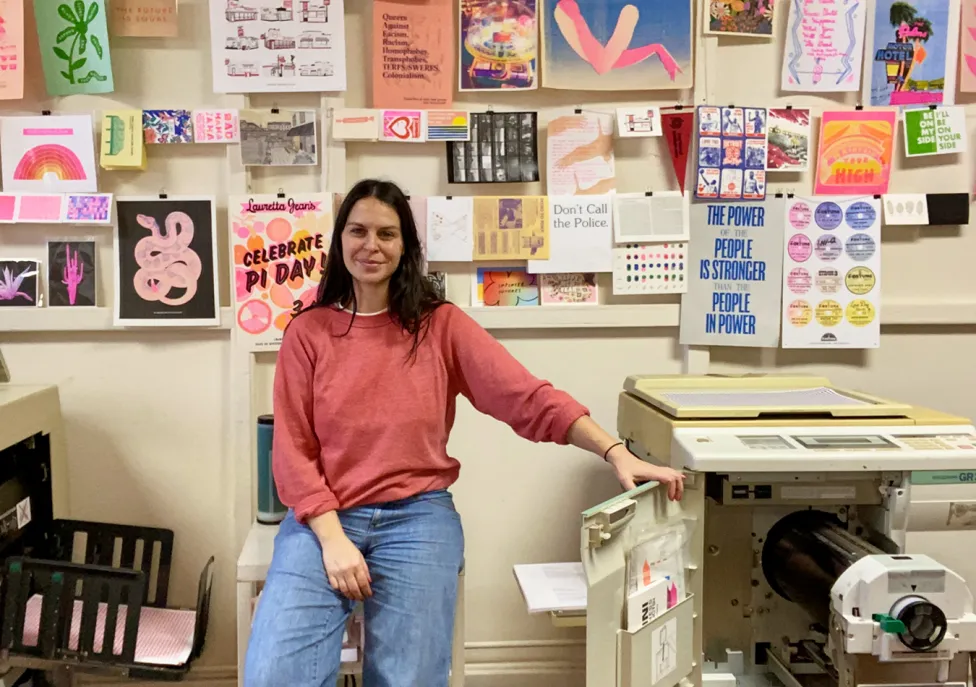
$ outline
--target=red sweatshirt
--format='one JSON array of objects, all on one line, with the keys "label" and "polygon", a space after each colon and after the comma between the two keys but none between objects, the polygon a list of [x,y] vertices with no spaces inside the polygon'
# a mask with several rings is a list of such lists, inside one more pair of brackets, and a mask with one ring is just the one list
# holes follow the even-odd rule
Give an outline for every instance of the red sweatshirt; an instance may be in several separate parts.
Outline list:
[{"label": "red sweatshirt", "polygon": [[287,329],[278,355],[274,386],[274,426],[273,469],[281,503],[294,509],[299,522],[327,511],[392,501],[450,486],[458,477],[460,464],[446,452],[448,440],[455,418],[457,394],[462,393],[478,410],[510,425],[519,436],[532,441],[565,444],[570,425],[590,412],[569,395],[534,377],[493,337],[456,306],[446,304],[436,310],[414,359],[408,359],[413,340],[388,315],[356,316],[347,335],[351,314],[334,308],[318,307],[294,319]]}]

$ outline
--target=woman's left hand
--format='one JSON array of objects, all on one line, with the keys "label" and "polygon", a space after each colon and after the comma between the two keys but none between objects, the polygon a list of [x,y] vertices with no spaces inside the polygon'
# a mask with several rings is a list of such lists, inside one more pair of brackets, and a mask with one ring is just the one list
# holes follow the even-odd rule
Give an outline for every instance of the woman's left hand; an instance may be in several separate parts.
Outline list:
[{"label": "woman's left hand", "polygon": [[634,489],[638,484],[650,481],[655,481],[667,485],[669,499],[673,501],[681,500],[683,494],[685,474],[671,468],[656,465],[643,461],[633,454],[623,445],[619,445],[610,450],[607,456],[607,460],[613,467],[619,482],[627,490]]}]

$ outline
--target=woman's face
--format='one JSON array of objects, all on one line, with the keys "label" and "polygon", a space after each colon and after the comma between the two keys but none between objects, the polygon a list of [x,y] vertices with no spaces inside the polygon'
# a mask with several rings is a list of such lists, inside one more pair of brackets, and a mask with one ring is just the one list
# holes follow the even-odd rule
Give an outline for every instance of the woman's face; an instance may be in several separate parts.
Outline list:
[{"label": "woman's face", "polygon": [[341,237],[344,264],[355,281],[364,284],[382,284],[388,282],[396,270],[404,251],[404,246],[399,218],[395,209],[372,197],[359,200],[353,207],[349,215]]}]

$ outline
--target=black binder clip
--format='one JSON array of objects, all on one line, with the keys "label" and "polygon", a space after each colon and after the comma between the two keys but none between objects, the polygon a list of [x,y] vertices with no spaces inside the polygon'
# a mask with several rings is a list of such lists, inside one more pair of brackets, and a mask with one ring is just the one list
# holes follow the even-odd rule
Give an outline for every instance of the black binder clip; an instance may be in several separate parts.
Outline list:
[{"label": "black binder clip", "polygon": [[579,115],[583,114],[583,112],[582,108],[575,108],[574,110],[574,114]]},{"label": "black binder clip", "polygon": [[286,195],[283,190],[284,189],[279,188],[277,194],[277,198],[281,199],[286,197]]},{"label": "black binder clip", "polygon": [[788,193],[786,197],[792,199],[794,197],[794,193]]},{"label": "black binder clip", "polygon": [[49,116],[52,114],[50,110],[43,110],[41,114],[43,115],[41,116]]},{"label": "black binder clip", "polygon": [[873,197],[874,199],[879,200],[880,200],[882,196],[879,194],[875,194]]},{"label": "black binder clip", "polygon": [[862,104],[858,104],[855,108],[856,111],[861,111],[863,110],[863,106]]},{"label": "black binder clip", "polygon": [[679,111],[684,109],[684,105],[682,104],[676,104],[673,109],[677,111]]},{"label": "black binder clip", "polygon": [[168,194],[164,192],[160,192],[158,195],[160,200],[165,200],[168,198]]},{"label": "black binder clip", "polygon": [[793,106],[791,105],[786,105],[785,109],[788,111],[791,111],[793,108]]},{"label": "black binder clip", "polygon": [[775,198],[783,198],[784,196],[785,195],[781,192],[779,192],[775,194]]},{"label": "black binder clip", "polygon": [[447,200],[452,200],[453,196],[449,195],[447,196],[446,197]]},{"label": "black binder clip", "polygon": [[653,197],[654,193],[653,191],[646,191],[644,195],[646,196],[644,197]]},{"label": "black binder clip", "polygon": [[934,111],[936,110],[938,106],[935,104],[931,104],[928,106],[930,110]]}]

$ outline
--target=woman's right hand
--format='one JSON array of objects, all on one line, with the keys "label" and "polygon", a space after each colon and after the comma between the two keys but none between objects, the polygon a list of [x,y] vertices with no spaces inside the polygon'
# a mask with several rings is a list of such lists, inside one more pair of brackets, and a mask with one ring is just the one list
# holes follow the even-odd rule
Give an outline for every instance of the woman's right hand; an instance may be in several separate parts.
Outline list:
[{"label": "woman's right hand", "polygon": [[323,561],[329,582],[333,588],[337,590],[349,599],[362,600],[372,595],[371,586],[371,578],[364,558],[359,550],[343,532],[322,541]]}]

